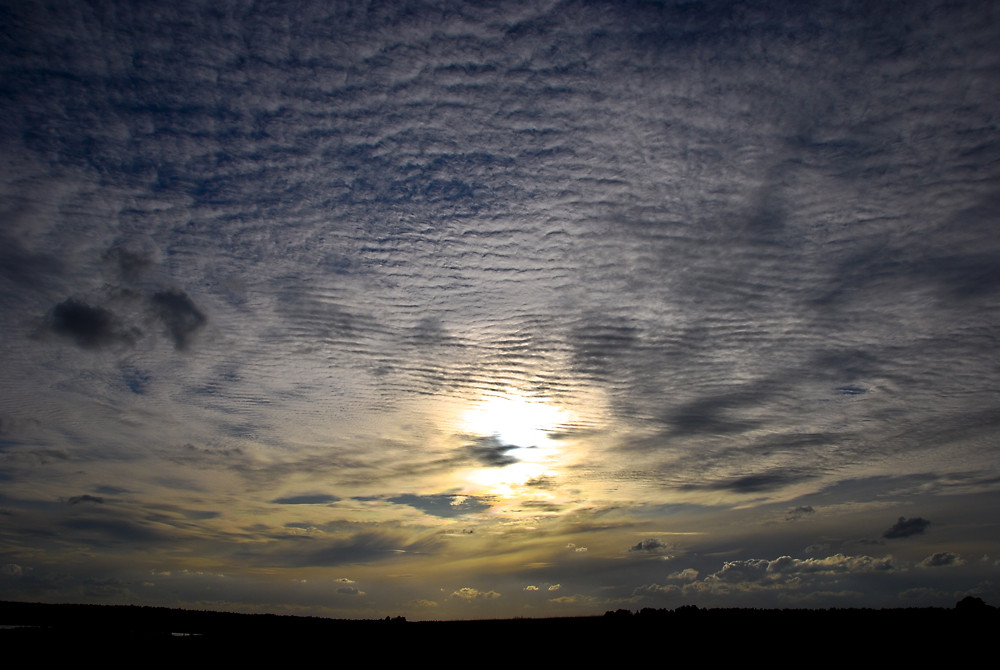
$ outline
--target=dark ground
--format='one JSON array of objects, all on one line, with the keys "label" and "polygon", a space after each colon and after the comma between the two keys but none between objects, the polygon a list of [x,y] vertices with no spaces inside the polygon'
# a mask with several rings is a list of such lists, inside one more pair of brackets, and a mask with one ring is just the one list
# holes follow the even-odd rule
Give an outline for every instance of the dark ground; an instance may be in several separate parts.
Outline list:
[{"label": "dark ground", "polygon": [[135,662],[138,658],[170,660],[288,662],[301,654],[318,652],[333,663],[434,661],[460,664],[506,662],[541,663],[599,661],[601,665],[709,661],[779,661],[825,666],[847,662],[963,662],[990,652],[1000,628],[1000,611],[976,599],[965,599],[953,608],[790,610],[700,609],[688,606],[672,610],[616,611],[598,617],[464,621],[346,620],[268,615],[254,615],[130,606],[60,605],[0,602],[0,635],[2,648],[31,653],[33,659],[56,658]]}]

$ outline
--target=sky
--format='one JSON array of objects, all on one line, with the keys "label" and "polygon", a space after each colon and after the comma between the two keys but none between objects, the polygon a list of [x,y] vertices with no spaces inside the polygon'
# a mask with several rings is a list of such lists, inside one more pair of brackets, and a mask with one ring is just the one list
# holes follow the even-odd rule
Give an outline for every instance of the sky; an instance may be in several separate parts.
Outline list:
[{"label": "sky", "polygon": [[356,618],[451,619],[585,615],[647,607],[949,607],[968,594],[1000,606],[1000,4],[977,1],[883,3],[799,2],[3,2],[0,24],[0,599],[147,605]]}]

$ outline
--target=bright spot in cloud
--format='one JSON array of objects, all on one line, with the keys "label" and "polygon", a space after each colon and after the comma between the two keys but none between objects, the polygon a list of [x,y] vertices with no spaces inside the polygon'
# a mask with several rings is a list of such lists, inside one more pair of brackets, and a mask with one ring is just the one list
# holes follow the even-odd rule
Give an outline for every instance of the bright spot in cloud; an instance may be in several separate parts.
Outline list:
[{"label": "bright spot in cloud", "polygon": [[515,445],[521,448],[542,447],[550,442],[549,435],[570,421],[570,414],[566,410],[516,392],[512,392],[501,396],[496,396],[485,399],[466,411],[460,422],[460,427],[465,432],[481,436],[496,435],[503,444]]},{"label": "bright spot in cloud", "polygon": [[556,475],[562,462],[562,443],[549,437],[574,420],[570,411],[512,390],[504,395],[485,398],[460,415],[456,426],[462,434],[482,438],[495,438],[497,452],[510,462],[504,465],[479,468],[467,474],[467,481],[471,492],[507,497],[516,496],[520,488],[531,480]]}]

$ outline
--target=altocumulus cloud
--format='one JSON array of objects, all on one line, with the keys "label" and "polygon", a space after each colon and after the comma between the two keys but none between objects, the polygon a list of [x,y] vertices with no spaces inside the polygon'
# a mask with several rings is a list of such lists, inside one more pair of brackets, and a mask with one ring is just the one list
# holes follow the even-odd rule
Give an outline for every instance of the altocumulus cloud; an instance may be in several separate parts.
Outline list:
[{"label": "altocumulus cloud", "polygon": [[[180,3],[4,3],[0,45],[4,150],[0,244],[0,441],[6,562],[75,574],[59,593],[83,593],[84,576],[105,576],[156,546],[177,547],[168,566],[177,575],[202,548],[245,580],[230,602],[248,603],[271,568],[315,575],[314,566],[357,566],[366,591],[387,594],[411,573],[422,586],[398,597],[412,602],[477,584],[508,555],[550,540],[544,562],[569,561],[578,572],[557,575],[582,596],[607,596],[609,561],[630,570],[619,595],[658,580],[657,598],[708,584],[783,589],[815,582],[817,592],[904,580],[885,558],[850,556],[858,524],[914,561],[931,554],[927,517],[871,522],[873,509],[906,510],[920,490],[920,512],[936,519],[944,492],[973,516],[992,506],[997,471],[996,337],[1000,329],[1000,149],[996,3],[968,0],[867,3],[865,11],[845,11],[843,3],[649,2],[576,3],[338,2],[255,3],[197,0]],[[567,412],[532,438],[512,438],[495,425],[471,436],[458,416],[487,398],[514,395]],[[974,568],[942,551],[919,576],[953,592]],[[991,525],[952,526],[963,555],[997,554]],[[516,615],[517,598],[545,600],[519,588],[490,599],[470,586],[466,597],[441,598],[442,610],[479,600]],[[422,554],[464,566],[441,592],[424,579]],[[495,485],[517,471],[532,475],[507,506]],[[555,573],[518,576],[545,593]],[[532,529],[499,520],[506,513],[532,519]],[[287,608],[284,592],[254,606]],[[810,545],[812,561],[781,556]],[[85,551],[94,567],[70,568]]]}]

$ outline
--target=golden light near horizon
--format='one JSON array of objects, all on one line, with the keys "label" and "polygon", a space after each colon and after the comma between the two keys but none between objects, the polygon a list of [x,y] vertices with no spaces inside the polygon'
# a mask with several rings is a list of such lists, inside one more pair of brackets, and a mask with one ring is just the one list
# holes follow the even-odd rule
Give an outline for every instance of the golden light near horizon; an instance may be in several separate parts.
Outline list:
[{"label": "golden light near horizon", "polygon": [[571,411],[516,391],[512,391],[505,394],[484,398],[463,413],[458,422],[458,428],[464,434],[483,439],[494,438],[496,450],[511,463],[500,466],[478,468],[468,473],[467,478],[470,491],[505,497],[515,496],[518,489],[532,480],[557,474],[562,463],[563,445],[550,436],[572,421]]}]

